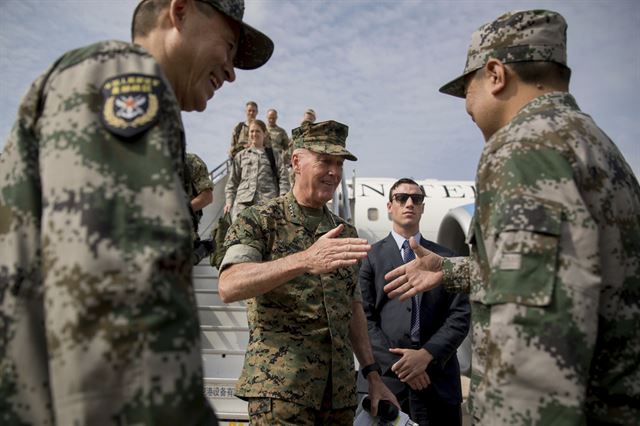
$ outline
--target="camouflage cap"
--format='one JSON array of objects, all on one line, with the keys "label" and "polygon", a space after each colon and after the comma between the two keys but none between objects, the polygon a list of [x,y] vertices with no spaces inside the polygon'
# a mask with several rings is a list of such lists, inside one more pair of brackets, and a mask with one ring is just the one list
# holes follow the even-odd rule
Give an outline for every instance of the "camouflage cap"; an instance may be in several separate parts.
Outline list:
[{"label": "camouflage cap", "polygon": [[240,69],[249,70],[258,68],[266,63],[272,55],[274,48],[274,44],[270,38],[261,32],[248,25],[242,21],[244,12],[244,0],[196,0],[209,4],[228,17],[237,22],[242,26],[238,49],[234,61],[234,66]]},{"label": "camouflage cap", "polygon": [[492,22],[482,26],[472,34],[467,56],[466,64],[462,75],[441,87],[439,91],[446,94],[464,98],[464,76],[483,67],[491,57],[506,63],[535,61],[554,62],[566,66],[566,36],[567,24],[563,17],[556,12],[544,10],[530,10],[505,13]]},{"label": "camouflage cap", "polygon": [[346,149],[346,140],[348,133],[348,126],[332,120],[316,123],[308,121],[303,122],[301,126],[292,130],[292,135],[293,149],[300,148],[307,149],[316,153],[341,156],[348,160],[357,161],[357,158]]}]

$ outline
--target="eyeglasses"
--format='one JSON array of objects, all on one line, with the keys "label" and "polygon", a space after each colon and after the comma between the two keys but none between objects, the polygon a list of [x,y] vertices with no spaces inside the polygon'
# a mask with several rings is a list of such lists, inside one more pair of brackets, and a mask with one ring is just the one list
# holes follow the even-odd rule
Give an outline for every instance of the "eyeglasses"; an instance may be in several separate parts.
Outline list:
[{"label": "eyeglasses", "polygon": [[393,194],[392,198],[402,205],[406,203],[410,197],[413,203],[413,204],[418,205],[423,204],[425,196],[422,194],[413,194],[399,193],[395,193],[397,194]]}]

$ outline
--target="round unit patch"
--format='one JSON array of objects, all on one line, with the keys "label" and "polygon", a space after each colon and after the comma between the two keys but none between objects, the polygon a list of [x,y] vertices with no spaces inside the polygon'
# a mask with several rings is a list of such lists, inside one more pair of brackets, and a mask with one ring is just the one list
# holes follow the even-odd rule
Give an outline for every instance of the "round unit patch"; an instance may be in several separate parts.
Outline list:
[{"label": "round unit patch", "polygon": [[101,88],[103,99],[101,118],[104,125],[110,132],[128,139],[148,129],[157,121],[160,110],[160,100],[165,87],[161,79],[157,77],[138,74],[125,74],[117,76],[106,81]]}]

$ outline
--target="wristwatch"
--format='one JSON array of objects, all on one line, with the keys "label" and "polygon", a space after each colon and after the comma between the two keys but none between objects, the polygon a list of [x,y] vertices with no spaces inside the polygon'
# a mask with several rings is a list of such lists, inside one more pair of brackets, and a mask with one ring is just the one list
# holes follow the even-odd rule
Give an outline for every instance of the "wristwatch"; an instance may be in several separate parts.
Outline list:
[{"label": "wristwatch", "polygon": [[362,376],[366,379],[370,373],[374,371],[378,372],[379,375],[382,376],[382,372],[381,368],[377,362],[373,363],[363,367],[361,371]]}]

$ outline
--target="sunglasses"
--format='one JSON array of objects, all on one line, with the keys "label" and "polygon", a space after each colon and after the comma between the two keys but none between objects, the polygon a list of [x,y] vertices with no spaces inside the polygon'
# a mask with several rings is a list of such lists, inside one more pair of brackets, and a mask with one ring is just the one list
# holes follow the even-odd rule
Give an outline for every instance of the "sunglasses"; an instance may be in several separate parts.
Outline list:
[{"label": "sunglasses", "polygon": [[411,194],[401,193],[397,193],[392,196],[392,198],[401,204],[405,204],[410,197],[413,203],[413,204],[418,205],[422,204],[424,201],[425,196],[422,194]]}]

